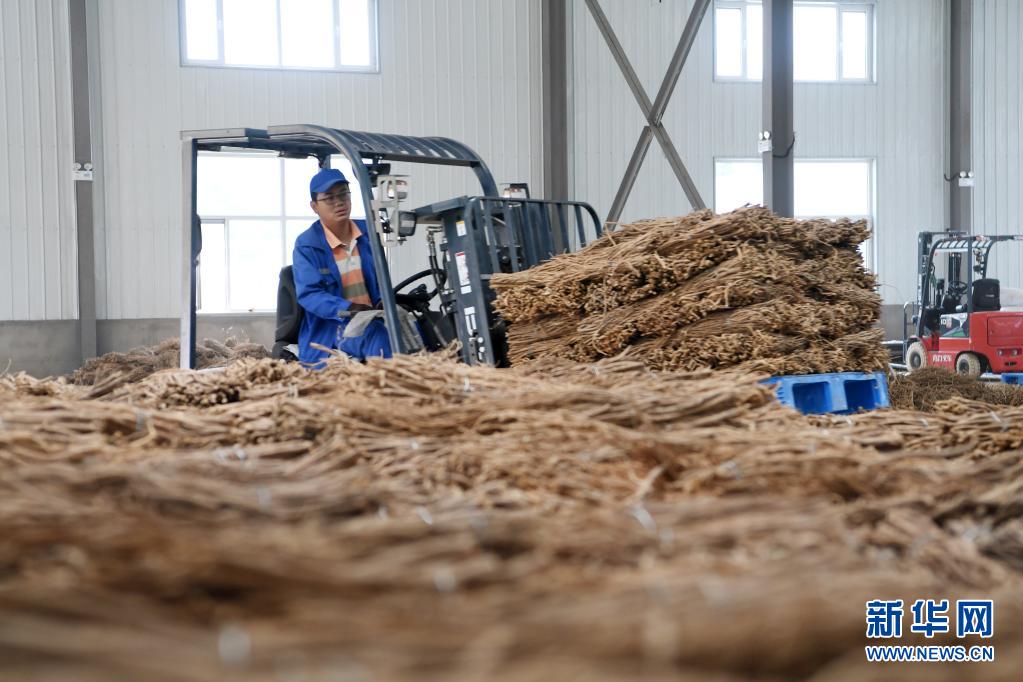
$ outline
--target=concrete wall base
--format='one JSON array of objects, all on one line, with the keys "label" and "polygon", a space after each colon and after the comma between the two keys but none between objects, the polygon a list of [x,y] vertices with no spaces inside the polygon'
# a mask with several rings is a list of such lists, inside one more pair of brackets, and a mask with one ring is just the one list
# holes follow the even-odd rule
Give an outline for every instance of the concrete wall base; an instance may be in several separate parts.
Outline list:
[{"label": "concrete wall base", "polygon": [[7,321],[0,323],[0,372],[5,369],[13,373],[24,371],[34,376],[42,376],[62,374],[72,371],[79,366],[80,351],[79,324],[77,320],[52,320],[48,321]]},{"label": "concrete wall base", "polygon": [[[6,368],[11,372],[23,371],[37,377],[66,374],[81,366],[77,320],[51,320],[47,321],[21,321],[0,323],[0,371]],[[110,352],[124,352],[137,347],[154,345],[179,335],[180,323],[177,318],[97,320],[97,351],[100,355]],[[197,339],[211,338],[222,341],[232,337],[262,344],[269,349],[273,344],[275,325],[274,314],[242,314],[238,315],[199,315],[197,322]]]},{"label": "concrete wall base", "polygon": [[[75,319],[52,321],[21,321],[0,323],[0,372],[7,366],[11,372],[24,371],[34,376],[64,375],[80,366],[78,323]],[[97,348],[99,355],[115,351],[123,352],[139,346],[150,346],[179,335],[179,320],[175,318],[99,320],[97,324]],[[232,337],[262,344],[269,349],[273,344],[276,317],[271,314],[239,314],[235,315],[200,315],[197,322],[197,339],[211,338],[222,341]],[[902,305],[883,305],[880,324],[885,329],[886,339],[902,339]]]}]

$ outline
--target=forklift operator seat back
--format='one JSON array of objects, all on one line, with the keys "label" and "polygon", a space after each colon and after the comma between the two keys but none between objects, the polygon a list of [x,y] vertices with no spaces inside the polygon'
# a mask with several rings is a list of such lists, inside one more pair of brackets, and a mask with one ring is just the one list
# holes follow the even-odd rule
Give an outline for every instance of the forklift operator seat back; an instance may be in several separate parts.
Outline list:
[{"label": "forklift operator seat back", "polygon": [[277,296],[276,323],[274,345],[270,355],[276,359],[297,359],[296,349],[299,341],[299,334],[304,313],[298,302],[292,267],[290,265],[280,269]]},{"label": "forklift operator seat back", "polygon": [[275,342],[289,344],[298,343],[299,332],[304,312],[298,303],[293,271],[293,267],[289,265],[281,269],[279,276],[279,283],[277,297],[277,311],[275,337]]},{"label": "forklift operator seat back", "polygon": [[1000,282],[996,279],[986,278],[973,281],[973,310],[977,312],[997,311],[1001,309],[1000,302]]}]

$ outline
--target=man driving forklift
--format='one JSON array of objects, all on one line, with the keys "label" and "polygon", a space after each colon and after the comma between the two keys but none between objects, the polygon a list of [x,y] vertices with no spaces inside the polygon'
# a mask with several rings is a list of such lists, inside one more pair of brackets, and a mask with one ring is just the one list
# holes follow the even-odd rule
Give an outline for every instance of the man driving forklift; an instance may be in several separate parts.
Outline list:
[{"label": "man driving forklift", "polygon": [[349,182],[338,169],[324,168],[314,175],[310,182],[311,208],[319,218],[296,239],[293,255],[293,271],[297,300],[304,312],[299,332],[299,361],[317,365],[329,352],[312,347],[313,343],[329,348],[337,349],[361,361],[369,357],[390,357],[392,353],[386,328],[381,318],[375,317],[359,335],[346,335],[345,330],[355,313],[372,310],[380,304],[378,280],[374,268],[364,220],[354,220],[350,217],[352,202]]}]

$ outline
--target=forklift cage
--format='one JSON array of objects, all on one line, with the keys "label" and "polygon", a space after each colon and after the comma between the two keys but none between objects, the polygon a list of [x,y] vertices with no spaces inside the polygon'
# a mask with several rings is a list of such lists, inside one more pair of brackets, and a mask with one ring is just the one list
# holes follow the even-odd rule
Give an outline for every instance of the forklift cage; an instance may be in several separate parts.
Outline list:
[{"label": "forklift cage", "polygon": [[[378,277],[381,301],[391,349],[395,353],[409,352],[400,333],[397,302],[381,238],[384,229],[374,203],[373,191],[382,161],[396,161],[466,167],[476,174],[483,196],[455,198],[414,210],[416,224],[431,224],[444,235],[442,262],[433,263],[434,269],[443,266],[447,280],[441,298],[442,310],[453,315],[465,363],[499,363],[491,331],[491,305],[494,295],[488,284],[493,273],[515,272],[532,267],[557,254],[582,248],[601,233],[601,223],[592,207],[582,202],[500,197],[493,175],[480,157],[466,145],[448,138],[403,136],[342,130],[306,124],[249,128],[182,131],[183,193],[183,257],[184,273],[180,327],[180,364],[183,369],[195,367],[195,344],[198,259],[201,251],[201,223],[197,208],[197,161],[199,152],[238,149],[272,151],[285,158],[317,158],[320,168],[327,167],[333,153],[346,156],[359,183],[366,216],[372,261]],[[402,236],[401,225],[395,230]]]}]

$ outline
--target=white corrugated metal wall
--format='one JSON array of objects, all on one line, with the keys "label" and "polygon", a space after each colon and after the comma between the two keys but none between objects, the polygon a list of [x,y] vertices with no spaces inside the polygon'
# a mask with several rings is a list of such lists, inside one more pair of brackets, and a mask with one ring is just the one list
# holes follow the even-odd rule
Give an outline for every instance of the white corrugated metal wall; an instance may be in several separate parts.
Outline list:
[{"label": "white corrugated metal wall", "polygon": [[1016,0],[976,0],[974,22],[978,38],[974,39],[973,62],[973,142],[977,185],[974,191],[974,214],[975,230],[983,232],[1007,231],[1023,233],[1023,107],[1023,4]]},{"label": "white corrugated metal wall", "polygon": [[73,162],[68,7],[67,0],[3,0],[0,4],[0,137],[4,149],[0,153],[0,320],[34,320],[73,319],[77,317],[77,250],[74,220],[74,191],[71,171]]},{"label": "white corrugated metal wall", "polygon": [[[975,233],[1023,234],[1023,4],[1016,0],[975,0],[973,58],[973,140],[975,181],[973,215]],[[996,275],[1008,286],[1023,287],[1023,246],[1012,245],[994,249],[992,260]]]},{"label": "white corrugated metal wall", "polygon": [[[876,85],[796,84],[795,97],[796,158],[876,158],[875,196],[877,225],[876,262],[886,302],[900,303],[914,296],[915,233],[921,229],[943,229],[946,204],[943,176],[945,140],[946,64],[945,19],[948,9],[944,0],[878,0],[876,7]],[[592,202],[602,215],[607,213],[644,121],[583,0],[574,0],[574,194]],[[715,157],[757,157],[757,133],[761,128],[761,88],[759,83],[726,83],[713,80],[713,17],[709,10],[665,117],[665,125],[707,205],[713,206],[714,162]],[[655,96],[691,7],[690,0],[600,0],[651,99]],[[655,140],[622,219],[686,213],[690,207]]]},{"label": "white corrugated metal wall", "polygon": [[[539,36],[540,0],[481,2],[474,0],[379,0],[380,74],[349,74],[219,68],[181,67],[179,57],[178,0],[107,0],[100,4],[100,46],[105,177],[104,188],[105,230],[97,233],[100,280],[96,289],[99,318],[171,317],[177,315],[180,284],[180,130],[311,122],[358,130],[453,137],[471,146],[486,160],[498,181],[526,180],[537,187],[541,184]],[[417,166],[409,206],[466,193],[480,193],[469,170]],[[392,250],[395,280],[426,265],[424,250],[411,245]]]}]

